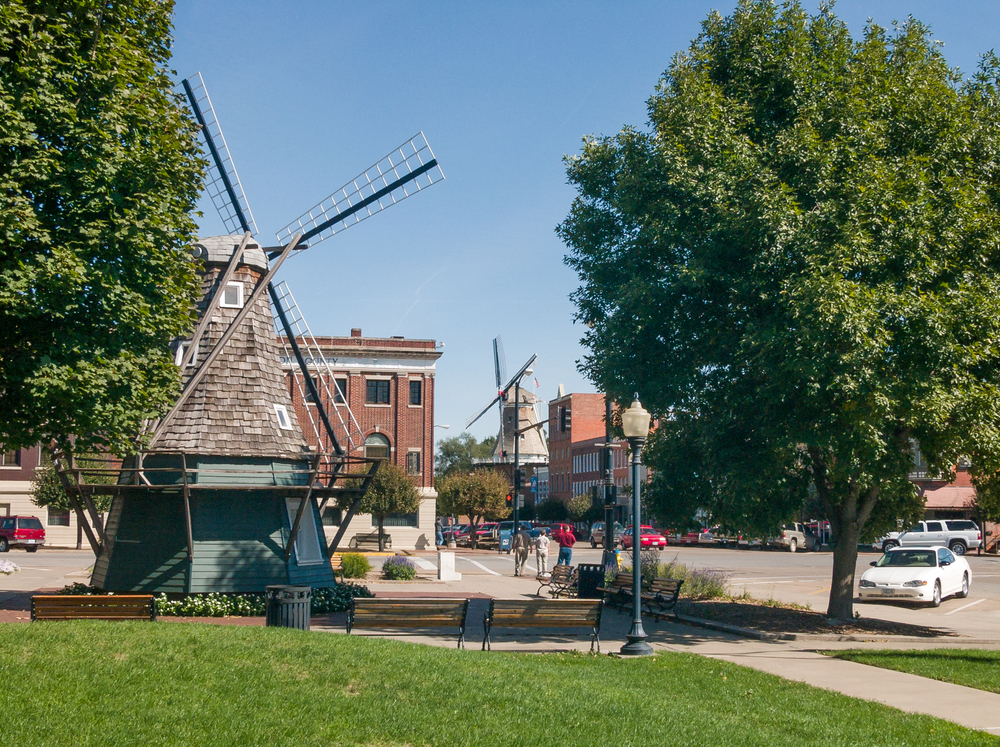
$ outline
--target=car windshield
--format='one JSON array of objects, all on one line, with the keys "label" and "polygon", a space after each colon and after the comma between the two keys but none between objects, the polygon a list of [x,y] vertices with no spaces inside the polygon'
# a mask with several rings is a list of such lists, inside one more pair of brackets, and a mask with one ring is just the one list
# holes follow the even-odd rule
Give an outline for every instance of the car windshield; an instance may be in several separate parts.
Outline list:
[{"label": "car windshield", "polygon": [[30,529],[39,530],[43,528],[38,518],[24,518],[18,519],[18,528],[23,529]]},{"label": "car windshield", "polygon": [[877,562],[877,567],[936,567],[936,553],[932,550],[894,550],[883,555]]}]

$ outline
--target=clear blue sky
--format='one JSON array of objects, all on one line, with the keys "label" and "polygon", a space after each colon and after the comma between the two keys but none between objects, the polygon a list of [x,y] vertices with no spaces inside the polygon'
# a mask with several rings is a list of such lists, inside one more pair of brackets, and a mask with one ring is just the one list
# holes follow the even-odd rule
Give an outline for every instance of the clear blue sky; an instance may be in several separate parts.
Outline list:
[{"label": "clear blue sky", "polygon": [[[423,129],[445,172],[447,180],[290,260],[281,270],[315,335],[342,335],[359,326],[366,335],[432,338],[446,343],[438,364],[436,422],[452,426],[438,438],[460,434],[466,419],[494,397],[491,338],[502,335],[511,373],[532,353],[538,353],[536,373],[543,401],[554,397],[559,382],[569,391],[595,391],[576,369],[584,353],[569,296],[578,284],[575,274],[562,263],[565,249],[554,233],[575,195],[565,178],[562,155],[577,153],[585,134],[613,134],[627,124],[643,127],[647,122],[645,103],[674,53],[687,48],[711,8],[728,14],[735,2],[377,2],[176,0],[174,66],[180,78],[202,71],[264,241],[273,244],[275,232],[418,131]],[[971,73],[982,53],[999,45],[1000,1],[841,0],[835,7],[857,38],[869,16],[884,26],[910,15],[930,24],[951,65]],[[224,231],[210,202],[203,200],[201,226],[205,235]],[[490,413],[471,429],[477,437],[497,433],[496,414]]]}]

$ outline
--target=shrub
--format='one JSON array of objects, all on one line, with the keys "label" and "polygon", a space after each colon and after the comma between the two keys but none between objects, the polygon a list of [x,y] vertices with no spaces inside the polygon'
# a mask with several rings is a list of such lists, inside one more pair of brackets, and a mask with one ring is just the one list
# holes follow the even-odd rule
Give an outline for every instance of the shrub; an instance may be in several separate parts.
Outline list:
[{"label": "shrub", "polygon": [[417,573],[415,565],[407,558],[403,556],[397,555],[390,558],[383,564],[382,571],[384,578],[391,580],[410,580],[416,577]]},{"label": "shrub", "polygon": [[685,581],[681,591],[685,597],[707,599],[720,598],[727,595],[728,585],[728,574],[723,571],[708,569],[691,569],[677,561],[677,556],[661,568],[659,573],[661,577]]},{"label": "shrub", "polygon": [[343,564],[343,574],[345,578],[364,578],[371,569],[370,563],[365,556],[358,553],[346,553],[342,556]]}]

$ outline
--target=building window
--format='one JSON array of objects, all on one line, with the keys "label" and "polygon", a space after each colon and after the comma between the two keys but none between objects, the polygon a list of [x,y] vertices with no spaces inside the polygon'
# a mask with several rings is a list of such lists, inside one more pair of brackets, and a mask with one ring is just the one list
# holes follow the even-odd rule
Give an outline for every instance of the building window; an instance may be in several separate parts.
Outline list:
[{"label": "building window", "polygon": [[334,380],[334,402],[337,404],[346,404],[347,378],[338,378]]},{"label": "building window", "polygon": [[421,452],[417,450],[412,450],[407,453],[407,474],[412,475],[421,475]]},{"label": "building window", "polygon": [[[386,515],[383,522],[383,528],[394,527],[419,527],[419,519],[418,512],[414,512],[409,514],[403,514],[399,513]],[[376,517],[372,516],[371,525],[375,529],[378,525],[378,521]]]},{"label": "building window", "polygon": [[[174,361],[176,366],[180,367],[187,352],[190,347],[191,343],[190,341],[184,341],[177,344]],[[195,365],[198,357],[198,345],[195,346],[195,351],[187,367],[191,367]]]},{"label": "building window", "polygon": [[418,380],[409,380],[410,400],[410,405],[418,406],[422,404],[422,381]]},{"label": "building window", "polygon": [[60,509],[51,507],[47,507],[47,526],[70,526],[70,513],[68,509]]},{"label": "building window", "polygon": [[244,303],[243,296],[243,287],[242,283],[236,282],[229,282],[223,290],[220,306],[227,308],[242,308]]},{"label": "building window", "polygon": [[343,514],[342,510],[335,507],[329,506],[324,509],[322,517],[322,522],[323,526],[340,526],[342,522]]},{"label": "building window", "polygon": [[284,430],[292,430],[292,427],[286,406],[279,404],[275,404],[274,407],[279,427]]},{"label": "building window", "polygon": [[389,404],[390,388],[390,381],[379,379],[368,379],[366,382],[366,402],[369,404]]},{"label": "building window", "polygon": [[366,458],[388,458],[390,455],[390,443],[387,437],[379,433],[373,433],[366,438],[365,443],[365,454]]},{"label": "building window", "polygon": [[20,466],[20,450],[9,450],[2,444],[0,444],[0,466],[11,467],[15,467]]}]

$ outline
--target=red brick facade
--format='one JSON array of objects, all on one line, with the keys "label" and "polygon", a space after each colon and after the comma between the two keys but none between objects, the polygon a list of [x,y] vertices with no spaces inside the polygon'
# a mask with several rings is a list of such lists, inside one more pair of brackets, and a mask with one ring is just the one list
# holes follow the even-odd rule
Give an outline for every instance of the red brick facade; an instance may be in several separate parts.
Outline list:
[{"label": "red brick facade", "polygon": [[[349,437],[353,441],[351,453],[361,455],[365,452],[365,440],[387,440],[392,461],[410,473],[417,487],[428,491],[433,489],[433,447],[435,362],[441,355],[434,340],[413,340],[400,337],[382,338],[363,337],[360,330],[352,330],[351,337],[318,337],[316,341],[336,380],[346,383],[345,397],[357,423],[344,428],[322,392],[321,396],[335,428],[338,440],[346,451]],[[295,410],[310,445],[315,448],[317,441],[307,409],[293,376],[301,376],[294,362],[283,360]],[[326,367],[315,367],[309,362],[313,375],[326,377]],[[419,399],[419,404],[411,404],[411,385],[414,399]],[[347,420],[346,409],[340,408],[343,419]],[[374,392],[369,393],[369,382],[373,382]],[[324,438],[323,449],[330,448]]]}]

